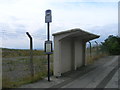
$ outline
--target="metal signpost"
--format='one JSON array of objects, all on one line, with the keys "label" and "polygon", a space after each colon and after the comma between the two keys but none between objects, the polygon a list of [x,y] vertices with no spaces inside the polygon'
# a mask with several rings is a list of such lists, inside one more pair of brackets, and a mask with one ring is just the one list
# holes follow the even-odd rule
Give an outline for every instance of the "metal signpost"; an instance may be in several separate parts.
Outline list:
[{"label": "metal signpost", "polygon": [[45,41],[45,52],[48,56],[48,81],[50,81],[50,54],[52,54],[52,41],[50,41],[49,35],[50,37],[49,27],[49,23],[52,22],[51,10],[46,10],[45,15],[45,23],[47,23],[47,41]]}]

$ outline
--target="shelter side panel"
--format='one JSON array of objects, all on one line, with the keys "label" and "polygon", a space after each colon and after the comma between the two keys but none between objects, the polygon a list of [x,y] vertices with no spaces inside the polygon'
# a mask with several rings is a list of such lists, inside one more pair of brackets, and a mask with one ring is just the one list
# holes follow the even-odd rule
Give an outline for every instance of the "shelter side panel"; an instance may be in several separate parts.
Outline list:
[{"label": "shelter side panel", "polygon": [[61,66],[62,64],[61,69],[61,73],[67,72],[71,70],[72,65],[71,58],[71,52],[72,50],[71,45],[72,47],[71,43],[71,39],[65,39],[61,41]]}]

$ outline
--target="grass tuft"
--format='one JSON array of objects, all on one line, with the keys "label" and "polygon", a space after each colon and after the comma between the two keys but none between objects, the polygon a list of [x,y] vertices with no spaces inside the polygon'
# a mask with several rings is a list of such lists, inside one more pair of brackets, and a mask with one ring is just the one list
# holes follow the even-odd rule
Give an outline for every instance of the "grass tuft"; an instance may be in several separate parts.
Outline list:
[{"label": "grass tuft", "polygon": [[91,56],[89,56],[85,59],[87,59],[87,64],[91,64],[94,63],[95,60],[97,60],[102,57],[107,56],[109,55],[106,53],[100,53],[100,54],[89,57]]},{"label": "grass tuft", "polygon": [[26,76],[22,78],[18,81],[11,81],[9,77],[4,77],[2,80],[2,88],[16,88],[20,86],[25,84],[37,82],[37,81],[41,80],[47,76],[47,73],[43,73],[42,71],[42,73],[40,72],[36,74],[35,73],[34,77],[28,76]]}]

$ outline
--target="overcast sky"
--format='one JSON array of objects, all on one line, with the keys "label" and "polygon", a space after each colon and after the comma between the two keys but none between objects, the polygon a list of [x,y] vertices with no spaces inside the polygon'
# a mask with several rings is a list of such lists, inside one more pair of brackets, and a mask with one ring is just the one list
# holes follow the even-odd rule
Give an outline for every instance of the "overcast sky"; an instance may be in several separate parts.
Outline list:
[{"label": "overcast sky", "polygon": [[[102,36],[97,40],[96,38],[96,41],[100,42],[102,41],[110,35],[118,35],[118,1],[120,0],[0,0],[0,37],[2,37],[1,41],[2,40],[2,44],[0,44],[0,47],[13,48],[24,48],[28,49],[29,47],[29,39],[25,33],[25,32],[29,32],[32,36],[34,41],[34,49],[38,48],[43,49],[44,44],[43,44],[46,39],[46,31],[45,14],[45,10],[50,9],[52,10],[52,23],[50,23],[50,30],[52,35],[53,33],[67,30],[76,28],[80,28],[84,30]],[[53,38],[51,34],[51,40]]]}]

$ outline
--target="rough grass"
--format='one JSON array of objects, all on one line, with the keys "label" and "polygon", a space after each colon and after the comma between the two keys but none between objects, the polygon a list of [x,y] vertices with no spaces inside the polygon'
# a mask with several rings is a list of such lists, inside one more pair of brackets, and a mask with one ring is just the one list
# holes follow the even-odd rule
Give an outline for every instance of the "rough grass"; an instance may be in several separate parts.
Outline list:
[{"label": "rough grass", "polygon": [[[29,56],[30,54],[30,50],[26,49],[27,50],[19,49],[10,49],[2,48],[2,57],[14,57],[25,56]],[[44,51],[40,50],[33,50],[33,55],[37,55],[35,56],[39,55],[43,55],[44,53]]]},{"label": "rough grass", "polygon": [[29,76],[29,75],[22,78],[18,81],[10,81],[12,80],[8,77],[4,77],[2,80],[2,88],[14,88],[19,87],[19,86],[24,84],[33,83],[44,78],[44,76],[45,78],[47,74],[45,70],[44,74],[43,72],[40,72],[34,75],[34,77]]},{"label": "rough grass", "polygon": [[[44,55],[44,53],[45,52],[41,51],[34,50],[34,55],[32,56],[37,55],[42,57],[40,58],[33,57],[34,68],[35,72],[34,77],[31,77],[29,73],[28,75],[21,78],[18,78],[20,79],[16,81],[12,81],[10,77],[6,76],[5,75],[2,79],[2,88],[15,88],[25,84],[32,83],[42,79],[46,77],[47,75],[47,59]],[[6,57],[11,57],[15,58],[13,57],[25,56],[29,56],[30,52],[29,54],[29,50],[14,50],[4,49],[3,51],[3,55],[4,59]],[[14,68],[10,67],[12,66],[8,67],[11,68],[7,70],[7,72],[10,71],[12,71],[16,69],[16,66],[17,68],[19,64],[20,66],[20,64],[24,66],[28,64],[29,66],[29,58],[19,58],[18,60],[12,61],[3,61],[6,62],[2,64],[5,65],[5,64],[14,66]],[[89,54],[86,58],[87,60],[87,64],[91,64],[92,63],[96,60],[102,57],[108,55],[105,53],[101,53],[97,54],[92,55],[92,57],[89,56]],[[50,70],[51,72],[51,76],[53,73],[53,54],[51,57],[51,65],[50,63],[51,67]],[[31,69],[28,68],[30,67],[25,66],[27,67],[22,68],[24,67],[21,67],[21,71],[23,69],[25,72]],[[89,50],[88,51],[89,53]]]},{"label": "rough grass", "polygon": [[11,88],[12,86],[12,82],[9,77],[3,77],[2,80],[2,88]]},{"label": "rough grass", "polygon": [[[16,76],[20,78],[16,78],[13,76],[8,75],[7,73],[11,73],[12,75],[16,73],[13,73],[13,71],[17,71],[18,75],[20,75],[19,71],[20,72],[23,71],[23,73],[27,73],[30,69],[29,67],[30,59],[29,57],[24,57],[25,56],[29,56],[30,52],[29,54],[29,50],[13,50],[5,49],[3,52],[4,56],[2,57],[4,58],[8,58],[8,59],[9,60],[3,60],[3,61],[2,65],[5,66],[3,72],[4,74],[2,80],[2,88],[15,88],[25,84],[32,83],[40,80],[46,77],[47,77],[47,58],[43,51],[40,51],[34,50],[33,60],[34,68],[34,77],[32,77],[31,78],[30,73],[24,76],[24,74],[22,77]],[[53,56],[51,54],[51,68],[50,70],[52,75],[53,71],[53,66],[52,64],[53,60]],[[15,80],[12,80],[11,77],[14,77]],[[10,59],[8,57],[10,57],[13,59]],[[17,53],[17,54],[14,53],[18,52]],[[20,57],[21,55],[22,57]],[[20,54],[21,53],[23,54]],[[26,55],[23,55],[24,54]]]},{"label": "rough grass", "polygon": [[97,60],[102,57],[107,56],[109,55],[106,53],[99,53],[101,54],[90,56],[92,57],[88,56],[86,57],[87,63],[87,64],[91,64],[94,63],[95,60]]}]

